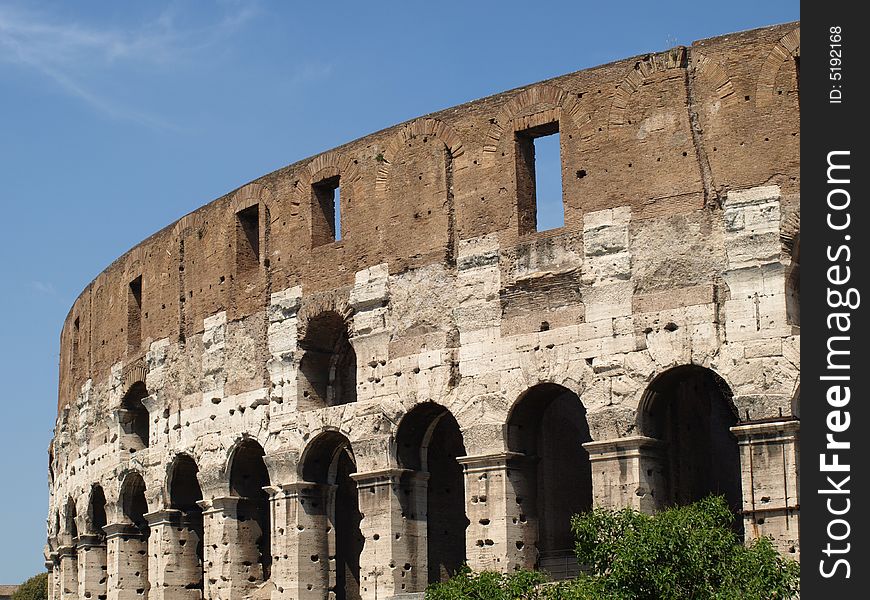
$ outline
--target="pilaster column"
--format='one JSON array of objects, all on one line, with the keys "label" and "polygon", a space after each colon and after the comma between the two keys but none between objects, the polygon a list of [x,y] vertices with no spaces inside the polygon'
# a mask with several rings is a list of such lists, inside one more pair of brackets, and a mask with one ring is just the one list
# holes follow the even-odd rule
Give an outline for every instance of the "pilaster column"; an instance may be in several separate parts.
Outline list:
[{"label": "pilaster column", "polygon": [[47,584],[48,600],[60,600],[60,566],[58,554],[57,552],[51,552],[48,556],[45,565],[49,573]]},{"label": "pilaster column", "polygon": [[583,446],[589,454],[592,465],[593,505],[599,507],[617,509],[629,507],[650,514],[667,505],[670,500],[667,493],[668,486],[664,469],[666,464],[665,455],[666,442],[645,436],[630,437],[584,443]]},{"label": "pilaster column", "polygon": [[59,588],[61,600],[78,600],[79,596],[78,581],[77,554],[75,545],[67,545],[58,548],[58,553],[60,569],[60,584]]},{"label": "pilaster column", "polygon": [[240,519],[240,512],[244,512],[244,507],[239,505],[247,500],[239,497],[226,496],[198,502],[203,509],[203,526],[205,546],[205,597],[211,600],[241,600],[249,595],[263,583],[263,572],[256,540],[262,535],[256,519]]},{"label": "pilaster column", "polygon": [[146,597],[149,589],[148,574],[148,541],[141,531],[134,525],[130,523],[117,523],[107,525],[103,528],[106,535],[107,557],[107,600],[141,600]]},{"label": "pilaster column", "polygon": [[276,587],[272,594],[272,600],[321,600],[329,597],[329,590],[334,581],[335,555],[334,529],[331,524],[329,509],[335,486],[304,482],[283,485],[270,489],[273,524],[273,554],[272,579]]},{"label": "pilaster column", "polygon": [[99,535],[82,535],[78,538],[77,551],[78,574],[79,583],[78,594],[80,598],[90,598],[97,599],[106,596],[107,582],[107,567],[106,542]]},{"label": "pilaster column", "polygon": [[363,600],[388,598],[401,594],[424,591],[427,584],[427,489],[428,473],[418,472],[402,469],[388,469],[379,471],[352,474],[352,478],[356,481],[359,495],[359,509],[363,516],[360,527],[365,543],[360,559],[360,593]]},{"label": "pilaster column", "polygon": [[741,424],[730,428],[738,440],[741,462],[744,528],[747,539],[770,535],[780,551],[800,560],[799,535],[799,439],[800,421],[795,419],[772,421]]},{"label": "pilaster column", "polygon": [[149,600],[198,600],[203,597],[200,588],[202,581],[202,568],[197,555],[197,548],[201,541],[197,532],[190,520],[182,511],[173,509],[164,509],[144,515],[150,527],[150,533],[148,541],[149,555],[149,575],[150,587]]},{"label": "pilaster column", "polygon": [[467,563],[475,571],[490,570],[505,572],[520,568],[534,569],[537,557],[535,545],[537,534],[537,525],[530,517],[533,511],[529,509],[534,501],[534,490],[529,490],[525,456],[512,452],[501,452],[493,454],[459,457],[458,462],[463,466],[465,481],[466,513],[470,523],[466,532]]}]

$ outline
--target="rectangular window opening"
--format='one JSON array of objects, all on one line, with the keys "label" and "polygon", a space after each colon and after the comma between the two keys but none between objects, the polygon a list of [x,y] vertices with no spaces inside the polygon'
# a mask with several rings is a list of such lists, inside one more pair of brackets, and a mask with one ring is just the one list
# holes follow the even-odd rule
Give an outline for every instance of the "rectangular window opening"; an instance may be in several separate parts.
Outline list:
[{"label": "rectangular window opening", "polygon": [[79,317],[76,317],[73,324],[73,333],[72,346],[71,361],[74,367],[77,358],[79,353],[80,333],[80,321]]},{"label": "rectangular window opening", "polygon": [[564,208],[562,190],[562,164],[560,150],[559,122],[547,124],[516,133],[517,185],[520,234],[559,228],[564,226]]},{"label": "rectangular window opening", "polygon": [[341,218],[340,176],[335,176],[324,180],[313,185],[312,228],[312,246],[318,246],[333,242],[342,239]]},{"label": "rectangular window opening", "polygon": [[242,210],[237,213],[236,242],[236,262],[238,271],[255,270],[259,264],[260,258],[259,211],[259,205],[256,204],[248,208]]},{"label": "rectangular window opening", "polygon": [[134,352],[140,350],[142,335],[142,276],[139,276],[129,284],[128,299],[128,326],[127,331],[128,349]]}]

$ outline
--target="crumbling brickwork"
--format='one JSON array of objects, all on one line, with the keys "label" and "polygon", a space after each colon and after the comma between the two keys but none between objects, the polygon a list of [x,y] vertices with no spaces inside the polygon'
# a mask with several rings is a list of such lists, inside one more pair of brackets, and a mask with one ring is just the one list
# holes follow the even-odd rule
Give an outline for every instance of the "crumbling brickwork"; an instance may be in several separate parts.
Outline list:
[{"label": "crumbling brickwork", "polygon": [[[266,175],[178,220],[120,257],[87,286],[70,311],[61,335],[59,410],[51,451],[47,558],[52,598],[377,599],[413,596],[466,563],[477,569],[541,568],[561,578],[575,573],[567,517],[594,506],[633,507],[649,512],[718,492],[727,496],[747,538],[770,534],[782,551],[798,557],[799,307],[799,28],[792,23],[711,39],[574,73],[403,123]],[[559,132],[564,227],[537,231],[534,138]]]}]

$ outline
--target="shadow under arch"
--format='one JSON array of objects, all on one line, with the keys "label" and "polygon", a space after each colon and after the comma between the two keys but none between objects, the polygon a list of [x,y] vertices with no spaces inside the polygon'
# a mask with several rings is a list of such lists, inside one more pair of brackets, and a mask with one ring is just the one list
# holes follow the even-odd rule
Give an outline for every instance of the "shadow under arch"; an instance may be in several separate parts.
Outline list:
[{"label": "shadow under arch", "polygon": [[115,573],[116,581],[110,581],[110,587],[134,591],[139,597],[146,598],[150,589],[148,540],[150,536],[150,529],[145,516],[149,511],[145,494],[146,488],[142,475],[135,471],[130,471],[122,478],[119,500],[121,522],[112,526],[115,531],[109,536],[115,538],[110,543],[116,544],[116,552],[125,557],[122,568]]},{"label": "shadow under arch", "polygon": [[589,455],[582,444],[592,441],[586,416],[586,410],[577,394],[565,387],[554,383],[540,383],[528,389],[517,399],[509,413],[505,430],[505,442],[509,451],[518,455],[519,468],[514,477],[521,514],[520,523],[524,520],[529,532],[525,539],[534,543],[537,550],[536,567],[550,572],[556,580],[575,576],[578,568],[573,557],[574,538],[570,526],[571,516],[592,509],[592,471]]},{"label": "shadow under arch", "polygon": [[[712,494],[724,495],[733,512],[738,516],[743,506],[739,448],[736,438],[730,430],[739,420],[731,390],[723,378],[710,369],[695,365],[683,365],[671,368],[656,376],[644,392],[638,414],[640,429],[643,435],[664,442],[663,450],[653,467],[659,473],[657,489],[653,491],[659,507],[689,504]],[[735,519],[735,527],[742,532],[742,519]]]},{"label": "shadow under arch", "polygon": [[[307,489],[308,501],[302,503],[309,525],[307,534],[310,547],[319,549],[311,558],[319,564],[311,585],[324,590],[329,589],[336,600],[357,600],[361,599],[360,586],[360,557],[364,543],[364,538],[360,530],[361,515],[357,485],[352,476],[357,471],[356,462],[349,440],[337,430],[329,430],[321,433],[311,440],[303,452],[300,462],[300,474],[305,483],[314,484]],[[334,569],[330,567],[329,556],[334,556]]]},{"label": "shadow under arch", "polygon": [[167,471],[166,489],[169,508],[180,513],[178,526],[173,536],[178,538],[177,552],[173,559],[178,581],[184,588],[184,594],[188,595],[192,591],[198,592],[201,597],[204,592],[204,531],[202,509],[198,503],[204,499],[197,476],[198,467],[193,457],[184,452],[174,457]]},{"label": "shadow under arch", "polygon": [[326,311],[311,318],[307,323],[304,336],[298,345],[304,351],[300,363],[300,382],[303,386],[300,410],[314,409],[356,402],[357,368],[356,354],[350,341],[350,332],[349,323],[337,311]]},{"label": "shadow under arch", "polygon": [[[412,472],[403,478],[403,513],[425,522],[426,537],[427,583],[446,581],[460,570],[466,560],[466,532],[469,522],[466,513],[464,472],[458,459],[467,454],[459,424],[447,408],[432,402],[415,405],[401,420],[396,431],[396,454],[399,466]],[[417,581],[418,587],[425,584],[421,581]]]},{"label": "shadow under arch", "polygon": [[244,565],[250,564],[247,580],[255,585],[265,582],[270,578],[272,561],[271,546],[271,516],[269,495],[264,488],[270,486],[270,478],[264,459],[265,451],[257,441],[251,438],[244,438],[233,448],[228,465],[230,495],[237,498],[236,516],[240,524],[250,522],[249,526],[241,527],[237,549]]}]

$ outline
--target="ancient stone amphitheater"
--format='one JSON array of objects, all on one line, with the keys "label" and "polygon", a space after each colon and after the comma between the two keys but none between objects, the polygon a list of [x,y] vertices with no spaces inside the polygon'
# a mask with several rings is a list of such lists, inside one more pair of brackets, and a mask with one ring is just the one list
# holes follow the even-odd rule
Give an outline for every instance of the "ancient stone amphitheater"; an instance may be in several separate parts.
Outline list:
[{"label": "ancient stone amphitheater", "polygon": [[[276,171],[202,207],[134,247],[89,283],[69,312],[61,336],[59,410],[51,453],[47,558],[53,599],[376,599],[413,597],[466,562],[475,569],[539,568],[560,579],[576,573],[568,517],[593,506],[656,509],[723,492],[746,538],[770,534],[782,551],[798,556],[799,240],[799,28],[795,22],[711,39],[562,76],[401,124]],[[537,223],[535,143],[559,135],[564,226],[544,231]]]}]

